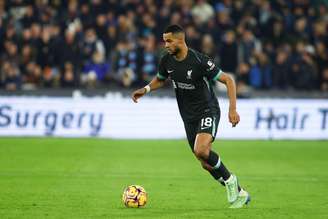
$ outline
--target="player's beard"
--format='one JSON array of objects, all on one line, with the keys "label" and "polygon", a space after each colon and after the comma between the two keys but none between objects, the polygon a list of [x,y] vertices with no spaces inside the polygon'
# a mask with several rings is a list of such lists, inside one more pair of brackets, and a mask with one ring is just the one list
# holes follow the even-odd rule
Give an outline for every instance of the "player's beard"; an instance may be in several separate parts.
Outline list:
[{"label": "player's beard", "polygon": [[177,54],[179,54],[181,50],[180,49],[179,47],[176,47],[171,53],[172,56],[177,56]]}]

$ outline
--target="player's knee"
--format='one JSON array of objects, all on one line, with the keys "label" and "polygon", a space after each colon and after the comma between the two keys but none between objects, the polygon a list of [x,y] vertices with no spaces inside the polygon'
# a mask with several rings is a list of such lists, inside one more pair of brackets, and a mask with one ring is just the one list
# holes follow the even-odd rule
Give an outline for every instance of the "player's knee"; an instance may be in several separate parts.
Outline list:
[{"label": "player's knee", "polygon": [[194,150],[195,155],[198,159],[205,160],[207,159],[209,152],[206,147],[196,147]]}]

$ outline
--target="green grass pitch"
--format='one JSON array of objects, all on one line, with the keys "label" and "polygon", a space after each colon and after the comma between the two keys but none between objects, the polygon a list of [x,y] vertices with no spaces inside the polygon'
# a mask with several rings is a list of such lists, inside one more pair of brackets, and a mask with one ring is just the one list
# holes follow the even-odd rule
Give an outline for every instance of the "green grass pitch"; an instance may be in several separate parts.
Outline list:
[{"label": "green grass pitch", "polygon": [[[0,138],[0,218],[63,218],[67,219],[78,218],[129,218],[133,219],[142,218],[156,219],[161,218],[186,218],[190,219],[211,218],[248,218],[252,219],[275,218],[297,219],[304,218],[328,218],[328,141],[227,141],[217,140],[213,148],[220,153],[223,161],[239,178],[240,183],[252,194],[252,203],[245,209],[229,209],[226,200],[225,189],[211,178],[200,166],[198,162],[193,156],[185,140],[157,141],[90,139],[29,138]],[[127,209],[122,205],[121,196],[124,187],[131,184],[141,184],[149,194],[148,204],[142,209]]]}]

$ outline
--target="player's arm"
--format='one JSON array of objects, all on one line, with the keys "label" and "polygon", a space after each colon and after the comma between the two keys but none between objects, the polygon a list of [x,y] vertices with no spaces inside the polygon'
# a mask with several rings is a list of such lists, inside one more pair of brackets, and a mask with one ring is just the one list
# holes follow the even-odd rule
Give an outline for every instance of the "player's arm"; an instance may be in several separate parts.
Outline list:
[{"label": "player's arm", "polygon": [[157,77],[159,76],[155,76],[150,83],[146,86],[137,90],[132,93],[132,99],[136,104],[138,101],[138,99],[145,95],[145,94],[149,92],[160,88],[164,86],[165,80],[162,80]]},{"label": "player's arm", "polygon": [[132,93],[132,99],[136,104],[138,101],[138,99],[145,95],[145,94],[149,92],[160,88],[164,86],[165,81],[168,77],[168,74],[165,68],[165,58],[161,58],[159,63],[158,72],[157,74],[152,80],[149,84],[144,87],[137,90]]},{"label": "player's arm", "polygon": [[236,109],[236,87],[234,79],[228,74],[221,72],[218,78],[216,79],[226,85],[227,89],[227,93],[229,100],[229,120],[233,127],[234,127],[239,123],[240,119],[240,117]]},{"label": "player's arm", "polygon": [[200,55],[200,64],[206,77],[211,80],[217,80],[225,84],[227,88],[227,91],[229,99],[230,106],[229,107],[229,120],[233,127],[237,125],[240,120],[239,114],[237,113],[236,108],[236,87],[235,83],[233,79],[230,75],[225,73],[215,65],[215,63],[208,57],[204,55]]}]

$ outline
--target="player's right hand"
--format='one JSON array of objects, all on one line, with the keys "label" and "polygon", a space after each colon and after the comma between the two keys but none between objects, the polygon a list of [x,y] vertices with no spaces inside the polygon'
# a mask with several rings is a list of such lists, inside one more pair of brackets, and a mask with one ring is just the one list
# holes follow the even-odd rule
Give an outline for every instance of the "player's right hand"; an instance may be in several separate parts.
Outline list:
[{"label": "player's right hand", "polygon": [[145,88],[141,88],[137,90],[132,93],[131,97],[134,102],[137,103],[139,98],[140,98],[146,93],[146,89]]},{"label": "player's right hand", "polygon": [[232,123],[232,127],[234,127],[239,123],[240,119],[240,117],[237,111],[235,110],[229,110],[229,122]]}]

